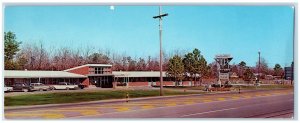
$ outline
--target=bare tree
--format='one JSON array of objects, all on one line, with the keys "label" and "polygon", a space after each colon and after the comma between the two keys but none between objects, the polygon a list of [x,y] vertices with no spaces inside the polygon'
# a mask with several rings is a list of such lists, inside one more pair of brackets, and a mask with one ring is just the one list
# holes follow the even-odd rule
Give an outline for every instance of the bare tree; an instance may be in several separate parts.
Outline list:
[{"label": "bare tree", "polygon": [[49,56],[46,50],[43,46],[43,44],[44,43],[40,42],[40,47],[35,47],[37,54],[38,62],[37,60],[38,64],[37,69],[40,70],[48,70],[50,65],[49,58]]},{"label": "bare tree", "polygon": [[148,56],[147,66],[148,64],[147,70],[150,71],[159,71],[160,70],[159,63],[157,59],[158,58],[152,59],[151,56]]},{"label": "bare tree", "polygon": [[259,62],[256,63],[256,70],[257,74],[258,72],[262,74],[263,75],[259,77],[264,78],[265,75],[267,75],[271,74],[269,70],[268,64],[266,60],[262,57],[261,56],[260,65],[259,67]]},{"label": "bare tree", "polygon": [[120,55],[116,53],[112,53],[112,57],[111,55],[112,60],[111,61],[112,65],[112,69],[115,71],[120,71],[124,70],[124,69],[122,65],[122,56],[120,56]]},{"label": "bare tree", "polygon": [[143,58],[139,58],[139,61],[137,62],[136,69],[138,71],[146,71],[147,67],[145,60]]},{"label": "bare tree", "polygon": [[136,69],[136,60],[132,59],[129,55],[127,58],[128,66],[128,71],[135,71]]}]

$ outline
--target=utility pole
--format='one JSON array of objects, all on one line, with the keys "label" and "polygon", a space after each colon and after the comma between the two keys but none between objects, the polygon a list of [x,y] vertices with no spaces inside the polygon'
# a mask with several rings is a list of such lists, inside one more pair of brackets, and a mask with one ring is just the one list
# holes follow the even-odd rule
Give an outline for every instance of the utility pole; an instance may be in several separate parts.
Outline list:
[{"label": "utility pole", "polygon": [[163,96],[163,84],[162,69],[162,19],[164,16],[168,16],[167,12],[166,14],[162,14],[161,10],[162,8],[163,7],[159,6],[159,15],[157,16],[152,17],[155,19],[157,19],[158,17],[159,21],[159,31],[160,47],[160,96]]},{"label": "utility pole", "polygon": [[260,80],[260,50],[258,53],[259,57],[258,66],[258,77],[256,85],[257,84],[258,84]]}]

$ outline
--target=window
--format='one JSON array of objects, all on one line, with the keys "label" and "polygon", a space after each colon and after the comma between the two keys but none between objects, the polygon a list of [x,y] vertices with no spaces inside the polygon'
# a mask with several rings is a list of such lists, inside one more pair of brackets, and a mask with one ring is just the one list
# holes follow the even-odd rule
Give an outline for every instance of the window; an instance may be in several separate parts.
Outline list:
[{"label": "window", "polygon": [[95,74],[103,74],[103,68],[101,67],[96,67],[95,70]]},{"label": "window", "polygon": [[90,67],[89,69],[89,73],[92,74],[111,74],[111,69],[108,67]]}]

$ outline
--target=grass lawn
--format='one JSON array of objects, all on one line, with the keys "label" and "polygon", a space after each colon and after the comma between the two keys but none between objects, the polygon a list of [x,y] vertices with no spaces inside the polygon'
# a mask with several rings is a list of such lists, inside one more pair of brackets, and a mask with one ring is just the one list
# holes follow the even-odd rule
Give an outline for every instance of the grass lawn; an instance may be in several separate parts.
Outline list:
[{"label": "grass lawn", "polygon": [[[54,93],[36,94],[25,95],[15,96],[5,97],[5,98],[4,102],[5,106],[16,106],[35,105],[50,104],[69,103],[92,101],[110,99],[125,99],[127,91],[129,93],[129,97],[131,98],[142,97],[159,96],[159,90],[127,90],[129,91],[123,90],[108,90],[106,91],[85,92],[58,92]],[[165,90],[164,93],[166,96],[169,95],[180,95],[193,94],[197,94],[200,92],[185,92],[171,91]]]}]

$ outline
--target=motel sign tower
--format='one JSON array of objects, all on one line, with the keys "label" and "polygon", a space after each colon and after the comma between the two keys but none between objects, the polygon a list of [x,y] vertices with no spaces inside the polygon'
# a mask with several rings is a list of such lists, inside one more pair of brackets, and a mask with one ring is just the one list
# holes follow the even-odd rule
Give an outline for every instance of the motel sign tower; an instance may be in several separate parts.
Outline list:
[{"label": "motel sign tower", "polygon": [[217,63],[217,70],[218,76],[218,80],[217,84],[220,84],[221,86],[223,80],[225,82],[228,81],[229,83],[229,77],[230,67],[229,62],[234,58],[232,57],[228,54],[222,54],[220,55],[216,55],[215,58],[214,58]]}]

